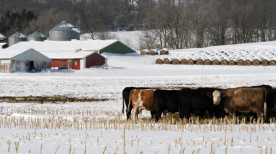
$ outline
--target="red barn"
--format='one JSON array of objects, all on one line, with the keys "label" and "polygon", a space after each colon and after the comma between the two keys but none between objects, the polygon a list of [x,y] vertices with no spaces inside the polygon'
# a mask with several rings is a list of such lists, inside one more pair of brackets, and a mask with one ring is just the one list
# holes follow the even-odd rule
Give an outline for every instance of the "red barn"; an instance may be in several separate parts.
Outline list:
[{"label": "red barn", "polygon": [[105,64],[106,62],[106,58],[99,54],[95,52],[91,51],[61,51],[59,52],[47,51],[42,52],[51,59],[52,59],[51,67],[53,68],[66,69],[71,69],[78,70],[91,67],[94,66],[100,66]]}]

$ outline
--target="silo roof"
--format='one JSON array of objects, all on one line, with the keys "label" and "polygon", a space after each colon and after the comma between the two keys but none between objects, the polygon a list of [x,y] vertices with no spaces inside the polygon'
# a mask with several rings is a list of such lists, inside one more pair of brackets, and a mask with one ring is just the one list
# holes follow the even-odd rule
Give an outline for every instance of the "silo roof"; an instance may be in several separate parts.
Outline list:
[{"label": "silo roof", "polygon": [[25,35],[19,32],[17,32],[15,33],[8,38],[27,38]]},{"label": "silo roof", "polygon": [[35,32],[28,36],[29,37],[42,38],[46,38],[46,36],[41,33],[37,31],[35,31]]},{"label": "silo roof", "polygon": [[6,37],[0,33],[0,40],[4,40]]},{"label": "silo roof", "polygon": [[63,21],[57,25],[50,30],[51,31],[74,31],[78,33],[80,33],[80,30],[73,25],[65,21]]}]

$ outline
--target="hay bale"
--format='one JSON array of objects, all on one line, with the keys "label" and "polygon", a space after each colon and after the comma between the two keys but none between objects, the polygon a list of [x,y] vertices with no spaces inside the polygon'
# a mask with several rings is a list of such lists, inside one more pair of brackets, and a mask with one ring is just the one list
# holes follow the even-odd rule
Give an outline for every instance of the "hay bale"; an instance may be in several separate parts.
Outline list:
[{"label": "hay bale", "polygon": [[220,64],[219,60],[216,59],[212,61],[212,65],[219,65]]},{"label": "hay bale", "polygon": [[236,65],[236,62],[233,60],[229,60],[229,65]]},{"label": "hay bale", "polygon": [[276,65],[276,61],[275,60],[271,60],[269,63],[269,65],[274,66]]},{"label": "hay bale", "polygon": [[189,59],[187,64],[189,65],[193,65],[194,63],[193,59]]},{"label": "hay bale", "polygon": [[252,62],[252,65],[257,66],[261,65],[260,64],[260,61],[258,59],[254,59]]},{"label": "hay bale", "polygon": [[171,63],[170,59],[166,58],[164,58],[163,64],[170,64]]},{"label": "hay bale", "polygon": [[203,64],[206,65],[211,65],[211,60],[209,59],[205,59]]},{"label": "hay bale", "polygon": [[147,49],[143,49],[140,53],[140,55],[145,55],[149,54],[149,50]]},{"label": "hay bale", "polygon": [[268,60],[264,59],[262,61],[262,65],[264,66],[268,66],[269,64]]},{"label": "hay bale", "polygon": [[179,59],[175,58],[172,60],[172,64],[176,65],[174,64],[180,64],[180,63]]},{"label": "hay bale", "polygon": [[244,62],[245,67],[246,66],[250,66],[252,64],[250,60],[248,59],[247,58]]},{"label": "hay bale", "polygon": [[158,50],[156,49],[152,49],[149,51],[149,55],[157,55],[158,54]]},{"label": "hay bale", "polygon": [[168,55],[169,53],[168,49],[164,48],[160,50],[160,55]]},{"label": "hay bale", "polygon": [[201,59],[199,59],[196,61],[196,65],[203,65],[204,63],[205,62]]},{"label": "hay bale", "polygon": [[180,65],[181,64],[187,65],[188,64],[188,60],[187,59],[183,59],[180,61]]},{"label": "hay bale", "polygon": [[156,60],[156,64],[163,64],[163,60],[159,58]]},{"label": "hay bale", "polygon": [[225,59],[224,58],[221,62],[221,65],[228,65],[228,61]]},{"label": "hay bale", "polygon": [[237,62],[237,65],[242,66],[240,65],[244,65],[244,60],[243,59],[239,59]]}]

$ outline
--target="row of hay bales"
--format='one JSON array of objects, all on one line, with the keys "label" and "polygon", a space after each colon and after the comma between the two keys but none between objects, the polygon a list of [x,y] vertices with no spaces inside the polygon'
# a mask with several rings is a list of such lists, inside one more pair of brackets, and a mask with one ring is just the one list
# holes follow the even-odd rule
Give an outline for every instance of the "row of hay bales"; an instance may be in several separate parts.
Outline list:
[{"label": "row of hay bales", "polygon": [[164,49],[150,49],[152,50],[147,49],[143,49],[140,53],[140,55],[156,55],[160,54],[161,55],[168,55],[169,53],[168,49],[166,48],[162,48]]},{"label": "row of hay bales", "polygon": [[252,60],[254,61],[240,59],[236,61],[232,60],[227,61],[229,60],[224,59],[220,61],[216,59],[215,59],[211,61],[210,59],[201,60],[203,59],[192,60],[194,59],[183,59],[179,60],[178,58],[163,58],[165,59],[158,58],[155,63],[158,64],[176,64],[193,65],[234,65],[245,66],[249,66],[251,65],[256,66],[260,65],[267,66],[269,65],[276,66],[276,62],[275,60],[271,60],[269,61],[265,59],[264,59],[261,61],[257,59]]}]

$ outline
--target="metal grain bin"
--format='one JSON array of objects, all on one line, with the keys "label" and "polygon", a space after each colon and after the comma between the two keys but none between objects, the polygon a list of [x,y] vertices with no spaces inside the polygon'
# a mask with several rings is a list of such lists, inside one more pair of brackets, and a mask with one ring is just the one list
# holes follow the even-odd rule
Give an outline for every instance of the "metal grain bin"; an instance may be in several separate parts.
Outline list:
[{"label": "metal grain bin", "polygon": [[10,46],[22,41],[27,41],[27,37],[23,34],[19,32],[17,32],[15,33],[9,37],[9,46]]},{"label": "metal grain bin", "polygon": [[7,38],[5,36],[0,33],[0,42],[2,42]]},{"label": "metal grain bin", "polygon": [[47,39],[46,36],[39,32],[35,31],[35,32],[28,36],[27,39],[29,41],[33,40],[34,41],[43,41]]},{"label": "metal grain bin", "polygon": [[49,39],[55,41],[69,41],[73,39],[75,39],[79,40],[80,38],[80,30],[76,28],[76,27],[69,23],[65,21],[63,21],[57,25],[49,31]]}]

